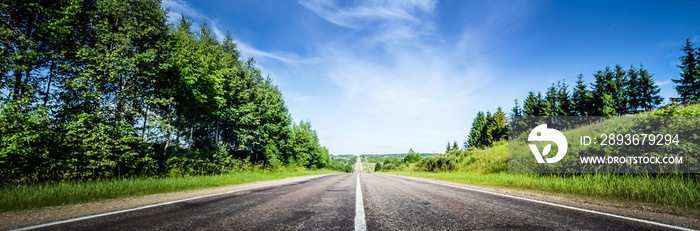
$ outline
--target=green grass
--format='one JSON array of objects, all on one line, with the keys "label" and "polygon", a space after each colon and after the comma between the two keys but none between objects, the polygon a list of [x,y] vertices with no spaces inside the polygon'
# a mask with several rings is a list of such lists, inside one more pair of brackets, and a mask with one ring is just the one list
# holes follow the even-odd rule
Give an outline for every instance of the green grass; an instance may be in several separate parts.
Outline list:
[{"label": "green grass", "polygon": [[[423,165],[418,164],[413,168],[408,168],[404,171],[390,172],[394,174],[427,178],[469,184],[527,190],[536,190],[594,198],[610,199],[620,201],[627,201],[644,202],[682,207],[694,209],[700,209],[700,176],[696,174],[595,174],[542,174],[508,173],[508,142],[501,141],[486,149],[473,149],[458,151],[452,151],[448,154],[424,158]],[[583,135],[589,135],[590,131],[596,129],[607,131],[617,127],[629,127],[625,120],[618,118],[613,118],[596,124],[564,132],[569,136],[576,137]],[[683,107],[672,105],[656,111],[641,114],[655,116],[700,116],[700,105]],[[454,171],[433,172],[425,171],[427,163],[435,165],[434,163],[451,164]],[[576,153],[583,152],[582,147],[571,147],[570,152]],[[567,154],[567,158],[571,158],[572,154]],[[442,168],[431,168],[436,171]],[[526,154],[529,159],[532,154]]]},{"label": "green grass", "polygon": [[80,203],[105,199],[120,198],[162,193],[200,189],[277,179],[300,176],[336,173],[336,171],[324,170],[282,170],[278,171],[248,171],[218,175],[165,178],[141,178],[73,183],[53,183],[30,185],[0,187],[0,211],[10,211],[49,206]]},{"label": "green grass", "polygon": [[597,174],[563,175],[522,174],[502,173],[485,174],[473,172],[443,172],[406,171],[402,172],[389,172],[393,174],[426,178],[468,184],[530,190],[538,190],[556,193],[571,194],[580,196],[627,201],[646,202],[696,209],[700,209],[700,184],[697,179],[693,179],[681,174],[675,175],[657,176],[634,174]]}]

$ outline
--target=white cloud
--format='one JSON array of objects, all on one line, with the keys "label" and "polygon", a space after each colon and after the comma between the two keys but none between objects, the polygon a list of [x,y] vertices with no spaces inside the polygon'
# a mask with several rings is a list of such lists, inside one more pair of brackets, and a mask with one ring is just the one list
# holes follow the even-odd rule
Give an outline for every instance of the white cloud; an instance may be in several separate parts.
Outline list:
[{"label": "white cloud", "polygon": [[[168,21],[171,23],[175,23],[184,15],[191,17],[196,23],[202,20],[206,20],[218,40],[221,41],[225,38],[225,35],[218,20],[207,17],[197,9],[191,7],[188,3],[183,0],[164,0],[161,4],[161,8],[169,9],[168,16]],[[238,47],[245,57],[255,57],[256,59],[265,58],[271,58],[290,64],[294,64],[298,62],[307,62],[310,60],[303,60],[292,54],[283,54],[265,51],[257,49],[242,41],[237,41]]]},{"label": "white cloud", "polygon": [[[318,116],[312,118],[320,134],[333,133],[333,139],[320,141],[330,147],[332,153],[380,153],[405,152],[410,146],[420,152],[442,152],[444,143],[455,139],[461,144],[465,140],[471,118],[480,110],[495,110],[496,105],[482,95],[493,94],[484,88],[494,80],[498,72],[493,65],[498,54],[492,53],[498,44],[494,40],[504,30],[513,26],[522,15],[522,8],[512,7],[503,12],[477,12],[488,17],[475,18],[476,24],[466,24],[460,37],[446,42],[441,40],[433,21],[435,1],[362,1],[350,7],[342,7],[334,2],[319,0],[302,0],[301,4],[329,22],[363,36],[351,41],[339,40],[320,44],[318,52],[320,62],[314,65],[319,68],[317,75],[331,82],[339,91],[339,95],[327,109],[336,113],[312,112]],[[322,120],[332,116],[335,120]],[[371,49],[376,45],[383,49]],[[487,11],[498,11],[487,7]]]},{"label": "white cloud", "polygon": [[353,29],[370,31],[372,34],[367,41],[371,43],[380,43],[395,42],[399,40],[411,39],[420,36],[429,34],[432,30],[431,25],[424,22],[434,10],[437,3],[433,0],[389,1],[373,0],[359,1],[352,7],[342,7],[337,5],[335,1],[323,0],[300,0],[299,3],[315,13],[329,22],[339,26]]},{"label": "white cloud", "polygon": [[171,22],[179,20],[182,14],[189,16],[193,18],[203,19],[206,17],[198,11],[189,6],[185,1],[181,0],[162,0],[161,6],[166,9],[170,9],[168,16],[169,18],[168,20]]}]

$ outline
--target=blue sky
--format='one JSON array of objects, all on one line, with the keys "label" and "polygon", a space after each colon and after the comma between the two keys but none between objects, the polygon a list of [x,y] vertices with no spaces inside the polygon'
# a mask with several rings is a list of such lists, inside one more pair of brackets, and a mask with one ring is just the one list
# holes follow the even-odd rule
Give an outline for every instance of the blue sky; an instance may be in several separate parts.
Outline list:
[{"label": "blue sky", "polygon": [[423,0],[391,1],[362,0],[358,1],[308,0],[290,1],[203,1],[163,0],[163,8],[170,8],[170,20],[178,19],[180,14],[188,15],[198,22],[205,19],[219,37],[230,30],[244,57],[254,57],[262,71],[270,75],[283,92],[294,121],[310,121],[319,134],[320,141],[334,154],[385,153],[406,153],[410,147],[421,153],[444,152],[446,142],[456,140],[461,144],[466,138],[473,119],[478,111],[495,111],[498,105],[509,111],[515,98],[522,101],[529,91],[543,91],[554,82],[564,79],[571,86],[581,72],[589,83],[595,71],[618,64],[624,67],[644,65],[654,76],[664,98],[677,96],[670,79],[679,77],[678,59],[687,37],[700,46],[700,1],[527,1],[505,0],[473,1],[445,1]]}]

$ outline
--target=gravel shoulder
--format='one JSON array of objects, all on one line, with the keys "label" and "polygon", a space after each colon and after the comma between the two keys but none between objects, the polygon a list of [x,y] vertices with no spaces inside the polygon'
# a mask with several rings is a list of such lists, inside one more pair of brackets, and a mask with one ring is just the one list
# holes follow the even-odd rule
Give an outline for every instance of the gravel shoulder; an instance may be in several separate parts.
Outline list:
[{"label": "gravel shoulder", "polygon": [[269,186],[308,180],[328,175],[319,175],[292,177],[282,179],[242,184],[206,189],[167,193],[125,198],[104,200],[86,203],[47,207],[17,211],[13,211],[0,213],[0,230],[4,230],[29,226],[51,222],[98,214],[155,204],[195,197],[208,195],[249,188]]},{"label": "gravel shoulder", "polygon": [[700,211],[691,209],[674,206],[667,206],[650,203],[632,202],[623,202],[603,199],[599,198],[583,197],[567,194],[557,194],[545,191],[527,190],[519,190],[503,188],[480,186],[423,178],[406,176],[387,173],[381,173],[385,174],[419,181],[449,185],[484,191],[497,193],[531,199],[591,210],[619,215],[652,221],[700,230]]}]

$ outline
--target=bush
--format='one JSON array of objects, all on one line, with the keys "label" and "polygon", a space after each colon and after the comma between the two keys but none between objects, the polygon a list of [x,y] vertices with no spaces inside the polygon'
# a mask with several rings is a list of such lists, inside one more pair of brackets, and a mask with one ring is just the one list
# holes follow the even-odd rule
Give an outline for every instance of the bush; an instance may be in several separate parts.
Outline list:
[{"label": "bush", "polygon": [[375,167],[374,171],[377,172],[381,171],[383,166],[382,165],[384,164],[380,163],[376,163],[375,166]]},{"label": "bush", "polygon": [[450,154],[438,154],[440,155],[435,155],[424,158],[419,162],[416,166],[424,170],[429,171],[437,172],[444,171],[453,171],[458,169],[458,165],[457,156]]}]

